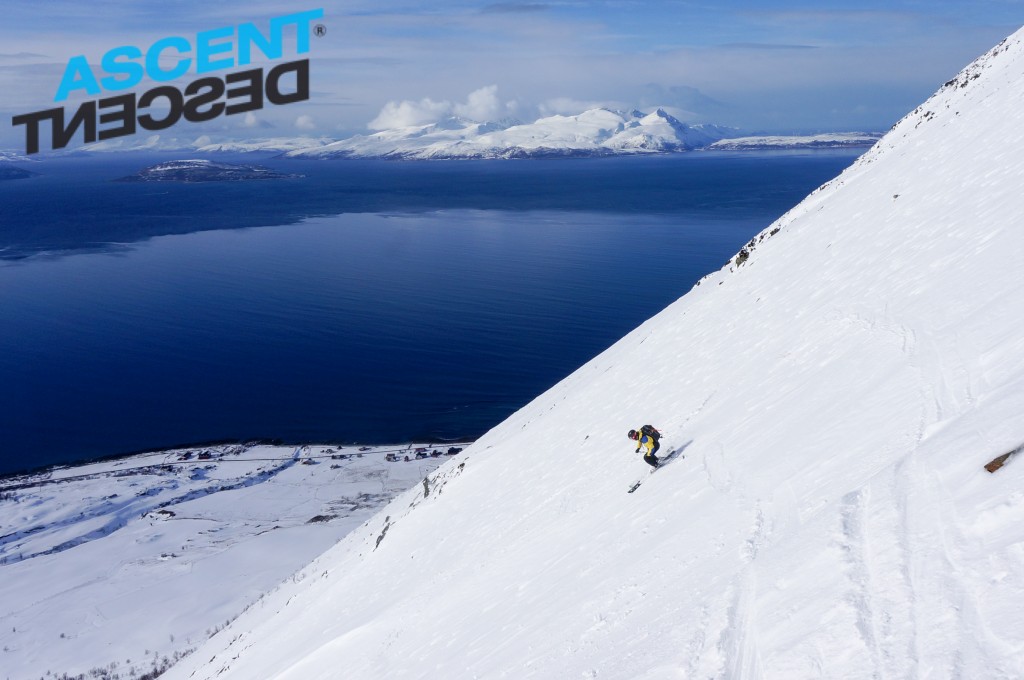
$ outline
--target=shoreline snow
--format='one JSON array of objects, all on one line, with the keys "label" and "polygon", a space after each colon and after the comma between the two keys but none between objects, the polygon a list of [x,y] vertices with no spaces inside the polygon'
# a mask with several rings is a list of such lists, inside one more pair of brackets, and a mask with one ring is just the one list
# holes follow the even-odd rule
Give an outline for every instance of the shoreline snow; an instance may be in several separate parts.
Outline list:
[{"label": "shoreline snow", "polygon": [[168,666],[369,518],[396,495],[417,484],[445,460],[452,444],[409,444],[392,446],[280,445],[251,443],[219,444],[151,451],[75,465],[54,465],[35,472],[6,475],[0,482],[0,616],[6,624],[0,631],[0,677],[21,678],[97,672],[145,674]]}]

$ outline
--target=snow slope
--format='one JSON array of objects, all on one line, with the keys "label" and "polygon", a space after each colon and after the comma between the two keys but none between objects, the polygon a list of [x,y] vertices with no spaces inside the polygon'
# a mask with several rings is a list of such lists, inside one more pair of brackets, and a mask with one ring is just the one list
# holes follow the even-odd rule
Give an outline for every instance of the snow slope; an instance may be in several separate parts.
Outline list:
[{"label": "snow slope", "polygon": [[444,459],[438,457],[416,458],[415,452],[400,452],[401,462],[385,462],[386,453],[395,448],[375,447],[362,452],[358,447],[238,445],[153,453],[0,479],[0,679],[19,680],[108,670],[106,677],[132,677],[149,672],[190,651],[281,580],[287,578],[364,521],[397,494],[417,484]]},{"label": "snow slope", "polygon": [[[868,154],[772,225],[727,266],[501,424],[307,567],[300,583],[284,583],[164,677],[181,679],[588,678],[1024,678],[1024,459],[989,475],[982,464],[1024,443],[1024,194],[1024,32],[1019,32],[970,67],[899,124]],[[648,421],[664,431],[663,449],[682,454],[629,495],[625,489],[647,472],[624,432]]]}]

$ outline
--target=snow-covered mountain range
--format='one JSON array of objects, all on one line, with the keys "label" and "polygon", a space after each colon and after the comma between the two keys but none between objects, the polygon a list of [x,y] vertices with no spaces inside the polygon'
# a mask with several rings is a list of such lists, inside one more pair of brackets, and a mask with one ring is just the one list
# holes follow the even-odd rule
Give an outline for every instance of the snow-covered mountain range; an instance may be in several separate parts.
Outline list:
[{"label": "snow-covered mountain range", "polygon": [[721,139],[705,147],[710,150],[765,150],[788,149],[845,148],[869,147],[878,141],[882,135],[875,133],[825,133],[821,134],[799,136],[787,135],[768,135],[737,137]]},{"label": "snow-covered mountain range", "polygon": [[333,142],[333,139],[303,136],[297,137],[281,137],[263,138],[239,141],[228,141],[214,142],[208,134],[193,138],[187,138],[163,134],[151,134],[120,138],[92,143],[71,149],[70,153],[90,152],[94,153],[143,151],[154,152],[196,151],[202,153],[217,153],[221,152],[240,153],[256,152],[267,153],[283,153],[299,149],[310,149]]},{"label": "snow-covered mountain range", "polygon": [[452,116],[436,123],[384,130],[339,140],[320,137],[285,137],[217,142],[205,135],[192,140],[159,134],[103,141],[79,147],[72,152],[175,151],[194,151],[202,153],[278,153],[294,158],[319,159],[342,158],[376,158],[410,160],[546,158],[677,152],[700,149],[723,150],[871,147],[881,135],[873,133],[835,133],[800,136],[746,136],[738,129],[708,124],[686,124],[659,108],[650,113],[635,110],[626,112],[597,108],[574,115],[553,115],[528,123],[512,120],[481,122]]},{"label": "snow-covered mountain range", "polygon": [[273,152],[283,153],[301,149],[312,149],[329,144],[336,141],[325,137],[314,138],[308,137],[298,137],[294,138],[282,137],[244,141],[233,141],[213,142],[205,137],[195,141],[194,146],[195,150],[206,153],[228,152],[232,153]]},{"label": "snow-covered mountain range", "polygon": [[[447,678],[583,678],[654,680],[673,678],[1024,678],[1024,461],[1019,454],[993,474],[983,464],[1024,444],[1024,232],[1019,228],[1024,196],[1024,32],[1017,33],[958,75],[846,171],[771,225],[724,268],[505,421],[265,597],[164,676],[170,680]],[[663,430],[662,453],[675,452],[676,460],[651,475],[625,433],[647,421]],[[637,479],[646,480],[634,494],[625,491]]]},{"label": "snow-covered mountain range", "polygon": [[556,115],[542,118],[529,124],[510,121],[483,123],[454,118],[426,125],[386,130],[369,135],[357,136],[315,148],[290,151],[285,155],[298,158],[377,158],[422,159],[509,158],[592,156],[632,153],[684,151],[704,147],[736,131],[716,126],[684,124],[661,109],[648,114],[636,111],[626,113],[598,108],[574,116]]}]

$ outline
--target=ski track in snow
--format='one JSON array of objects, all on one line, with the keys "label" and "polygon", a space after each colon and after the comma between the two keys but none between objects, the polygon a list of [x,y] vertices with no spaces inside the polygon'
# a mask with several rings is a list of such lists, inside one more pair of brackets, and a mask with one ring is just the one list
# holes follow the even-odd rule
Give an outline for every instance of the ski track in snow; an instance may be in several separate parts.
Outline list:
[{"label": "ski track in snow", "polygon": [[761,550],[769,543],[771,530],[770,523],[766,518],[761,502],[757,501],[754,508],[752,524],[749,535],[741,548],[741,559],[744,566],[734,585],[734,598],[729,608],[727,624],[722,634],[721,653],[728,660],[727,677],[744,678],[759,680],[764,677],[758,645],[757,608],[757,577],[753,565]]},{"label": "ski track in snow", "polygon": [[842,528],[842,543],[843,553],[848,562],[848,573],[853,589],[848,597],[856,612],[856,626],[863,642],[871,654],[873,668],[879,668],[881,653],[879,647],[879,636],[875,608],[877,601],[874,592],[875,586],[869,559],[870,549],[865,532],[865,507],[868,501],[868,493],[864,489],[848,493],[842,500],[841,520]]},{"label": "ski track in snow", "polygon": [[718,444],[713,451],[705,455],[703,463],[703,468],[709,484],[717,491],[721,493],[728,493],[732,486],[732,475],[726,461],[724,445]]}]

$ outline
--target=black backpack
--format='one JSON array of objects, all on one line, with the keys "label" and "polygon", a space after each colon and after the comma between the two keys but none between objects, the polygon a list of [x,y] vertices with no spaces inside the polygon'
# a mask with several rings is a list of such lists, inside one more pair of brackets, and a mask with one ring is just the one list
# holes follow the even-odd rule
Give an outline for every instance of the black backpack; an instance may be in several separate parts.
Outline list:
[{"label": "black backpack", "polygon": [[643,425],[640,430],[641,434],[646,435],[652,437],[656,441],[660,440],[661,434],[657,429],[650,425]]}]

